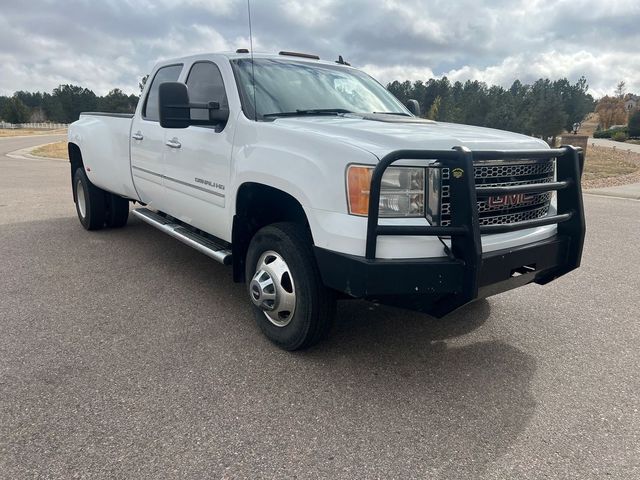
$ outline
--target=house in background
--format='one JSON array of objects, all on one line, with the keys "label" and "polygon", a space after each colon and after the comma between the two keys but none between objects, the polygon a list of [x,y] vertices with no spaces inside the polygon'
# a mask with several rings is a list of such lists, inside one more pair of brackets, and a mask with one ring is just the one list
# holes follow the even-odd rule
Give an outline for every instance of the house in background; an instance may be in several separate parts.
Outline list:
[{"label": "house in background", "polygon": [[628,94],[625,98],[624,107],[626,112],[630,112],[635,110],[639,108],[640,106],[640,96],[632,94]]}]

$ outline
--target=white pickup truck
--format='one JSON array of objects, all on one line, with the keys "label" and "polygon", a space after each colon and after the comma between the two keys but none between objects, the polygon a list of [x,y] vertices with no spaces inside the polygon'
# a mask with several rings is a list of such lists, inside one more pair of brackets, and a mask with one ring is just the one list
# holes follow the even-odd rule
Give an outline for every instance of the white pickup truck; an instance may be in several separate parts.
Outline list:
[{"label": "white pickup truck", "polygon": [[417,101],[404,105],[372,78],[342,61],[327,62],[306,54],[251,55],[246,49],[228,54],[205,54],[161,62],[153,69],[134,115],[87,113],[70,126],[68,135],[73,195],[80,221],[88,231],[126,225],[131,201],[139,205],[131,214],[224,264],[232,265],[235,282],[246,282],[259,327],[268,338],[283,349],[293,350],[311,346],[328,333],[335,313],[336,298],[363,298],[414,309],[440,317],[471,301],[533,282],[544,284],[580,266],[585,229],[580,182],[582,163],[580,151],[570,146],[552,150],[543,141],[523,135],[484,128],[436,122],[420,118]]}]

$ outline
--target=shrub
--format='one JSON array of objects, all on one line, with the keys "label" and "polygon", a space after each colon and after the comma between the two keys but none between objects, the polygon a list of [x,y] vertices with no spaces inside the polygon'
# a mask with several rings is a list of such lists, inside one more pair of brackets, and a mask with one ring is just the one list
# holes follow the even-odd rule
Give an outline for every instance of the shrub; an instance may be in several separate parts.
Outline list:
[{"label": "shrub", "polygon": [[611,138],[612,138],[612,140],[620,142],[625,142],[627,139],[628,138],[626,133],[623,133],[625,132],[621,130],[614,133]]},{"label": "shrub", "polygon": [[628,126],[628,133],[629,137],[640,137],[640,110],[636,110],[635,112],[630,115]]},{"label": "shrub", "polygon": [[625,126],[624,128],[618,128],[605,130],[595,131],[593,135],[594,138],[611,138],[615,135],[619,133],[628,136],[628,130]]}]

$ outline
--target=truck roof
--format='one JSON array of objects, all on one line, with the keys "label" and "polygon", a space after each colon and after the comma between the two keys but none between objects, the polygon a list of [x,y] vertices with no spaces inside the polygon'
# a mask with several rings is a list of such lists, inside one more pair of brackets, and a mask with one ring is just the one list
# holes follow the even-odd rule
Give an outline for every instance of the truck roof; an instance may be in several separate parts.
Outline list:
[{"label": "truck roof", "polygon": [[[236,51],[214,52],[205,52],[188,56],[178,57],[162,60],[156,63],[156,67],[169,64],[200,59],[210,58],[225,58],[229,60],[240,59],[247,59],[252,58],[251,53],[247,50],[243,49]],[[340,63],[336,61],[330,61],[314,58],[311,54],[292,52],[270,53],[264,53],[254,52],[252,57],[258,59],[277,59],[281,60],[286,59],[293,61],[302,61],[330,65],[339,65],[349,68],[349,65]]]}]

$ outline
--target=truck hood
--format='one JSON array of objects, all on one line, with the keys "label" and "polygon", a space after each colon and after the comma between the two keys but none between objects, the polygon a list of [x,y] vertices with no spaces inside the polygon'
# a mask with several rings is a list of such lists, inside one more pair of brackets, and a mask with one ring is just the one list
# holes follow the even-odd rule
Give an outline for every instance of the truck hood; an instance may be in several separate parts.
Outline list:
[{"label": "truck hood", "polygon": [[368,151],[380,158],[392,151],[402,149],[414,149],[447,150],[457,146],[465,146],[473,150],[494,150],[537,149],[548,148],[546,142],[529,136],[488,128],[458,124],[431,121],[413,118],[388,115],[354,115],[349,114],[342,116],[325,116],[278,118],[273,123],[279,127],[329,137],[335,141],[340,141]]}]

